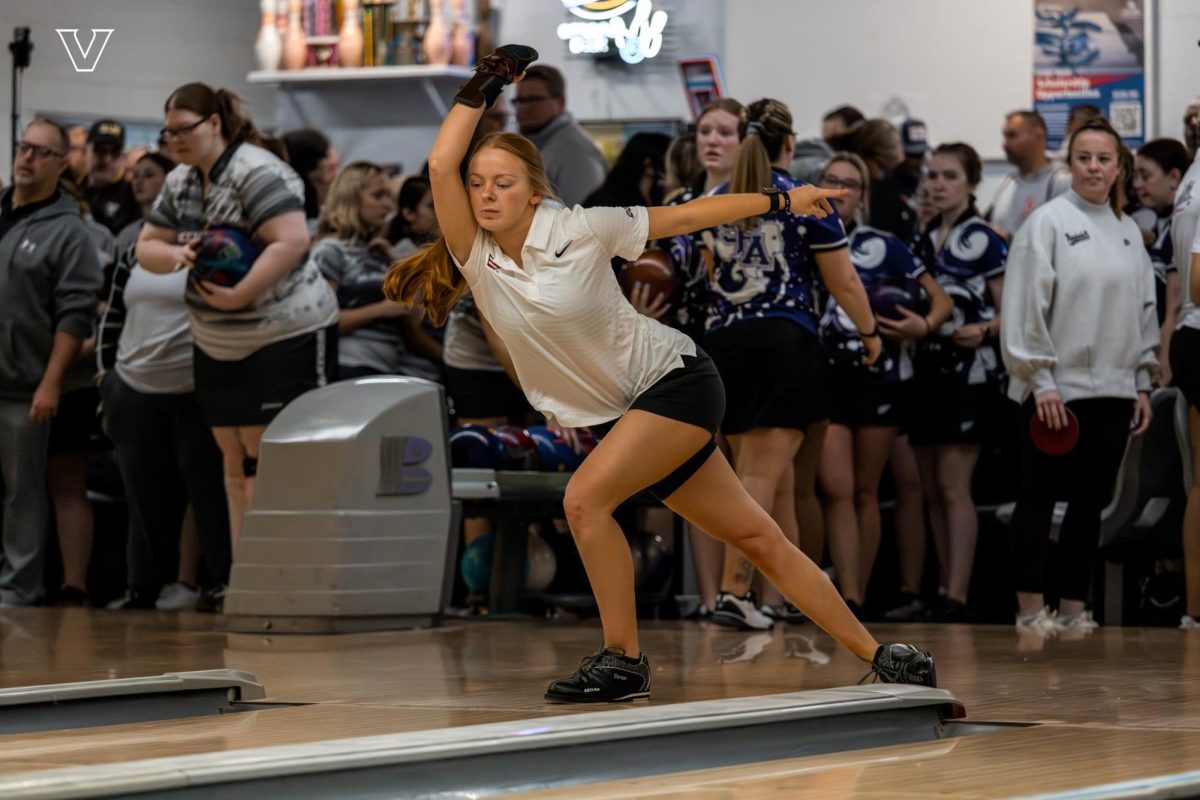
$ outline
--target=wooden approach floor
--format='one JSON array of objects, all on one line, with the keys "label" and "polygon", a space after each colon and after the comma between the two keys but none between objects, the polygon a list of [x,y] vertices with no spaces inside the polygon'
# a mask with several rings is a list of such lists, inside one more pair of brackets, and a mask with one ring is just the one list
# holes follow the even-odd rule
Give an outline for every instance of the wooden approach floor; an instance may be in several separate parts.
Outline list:
[{"label": "wooden approach floor", "polygon": [[[547,681],[569,672],[600,641],[595,623],[451,622],[435,630],[335,636],[248,635],[217,632],[214,616],[63,609],[6,609],[0,612],[0,686],[10,687],[226,668],[250,671],[267,688],[267,702],[307,704],[223,716],[0,737],[0,776],[57,768],[569,714],[576,708],[544,703],[541,694]],[[525,796],[698,798],[785,797],[823,798],[996,797],[1073,793],[1101,785],[1164,780],[1169,775],[1200,771],[1200,634],[1168,629],[1105,628],[1074,640],[1021,639],[1009,626],[873,626],[879,639],[919,642],[935,651],[940,683],[965,703],[969,721],[1038,724],[976,736],[604,783]],[[780,627],[770,634],[745,634],[695,622],[645,623],[642,643],[655,665],[654,704],[821,689],[857,683],[865,667],[810,624]],[[600,709],[619,715],[625,706],[608,706]],[[727,662],[755,651],[754,659]]]}]

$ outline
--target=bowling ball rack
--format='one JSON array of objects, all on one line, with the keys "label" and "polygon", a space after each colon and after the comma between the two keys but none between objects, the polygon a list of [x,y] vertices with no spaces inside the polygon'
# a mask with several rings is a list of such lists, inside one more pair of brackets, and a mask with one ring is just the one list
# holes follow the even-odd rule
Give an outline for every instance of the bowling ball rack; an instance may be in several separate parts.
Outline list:
[{"label": "bowling ball rack", "polygon": [[[499,619],[526,618],[532,607],[586,609],[596,608],[591,591],[563,592],[528,592],[524,589],[528,523],[539,519],[561,517],[563,496],[572,473],[533,472],[454,468],[452,472],[452,498],[464,505],[464,515],[470,515],[476,511],[492,518],[496,536],[491,579],[488,590],[488,618]],[[681,523],[677,520],[671,579],[649,591],[638,593],[638,612],[654,616],[673,616],[670,606],[680,590],[683,572],[683,543],[686,539]],[[625,502],[637,506],[662,506],[656,497],[643,490]]]}]

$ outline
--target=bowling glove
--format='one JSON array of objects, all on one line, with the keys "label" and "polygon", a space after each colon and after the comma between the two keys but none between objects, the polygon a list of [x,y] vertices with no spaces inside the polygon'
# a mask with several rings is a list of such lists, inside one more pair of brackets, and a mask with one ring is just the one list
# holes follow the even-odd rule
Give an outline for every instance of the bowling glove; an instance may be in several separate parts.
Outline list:
[{"label": "bowling glove", "polygon": [[480,60],[474,69],[475,73],[470,80],[459,89],[454,101],[472,108],[491,107],[504,88],[508,85],[534,61],[538,59],[538,52],[531,47],[520,45],[504,45],[489,55]]}]

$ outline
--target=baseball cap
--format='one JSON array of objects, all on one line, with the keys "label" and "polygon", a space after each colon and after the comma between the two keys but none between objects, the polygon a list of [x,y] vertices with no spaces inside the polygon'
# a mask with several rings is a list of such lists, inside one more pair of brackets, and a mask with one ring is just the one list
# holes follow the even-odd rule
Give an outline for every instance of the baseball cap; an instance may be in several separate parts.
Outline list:
[{"label": "baseball cap", "polygon": [[93,124],[87,138],[87,143],[92,144],[102,143],[107,144],[113,144],[123,149],[125,140],[125,127],[120,123],[113,120],[100,120]]},{"label": "baseball cap", "polygon": [[908,119],[901,126],[901,135],[904,152],[909,155],[922,155],[930,150],[926,125],[922,120]]}]

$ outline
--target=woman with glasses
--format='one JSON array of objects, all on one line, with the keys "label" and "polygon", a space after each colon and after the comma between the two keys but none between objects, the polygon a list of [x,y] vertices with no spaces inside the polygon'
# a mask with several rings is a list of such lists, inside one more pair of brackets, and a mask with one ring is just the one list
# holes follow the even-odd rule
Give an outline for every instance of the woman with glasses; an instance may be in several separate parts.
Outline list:
[{"label": "woman with glasses", "polygon": [[337,300],[316,266],[304,258],[309,246],[301,180],[288,165],[255,144],[259,136],[252,122],[242,114],[237,96],[227,91],[192,82],[174,91],[165,103],[165,132],[181,165],[171,173],[138,241],[137,262],[152,272],[169,273],[193,267],[201,239],[213,226],[235,226],[251,236],[258,251],[247,274],[233,286],[221,286],[207,280],[191,278],[186,293],[195,345],[194,366],[197,402],[222,451],[232,539],[235,546],[252,497],[261,437],[268,423],[291,399],[330,380],[336,369]]},{"label": "woman with glasses", "polygon": [[831,351],[831,421],[824,442],[819,475],[830,551],[842,594],[852,609],[863,605],[882,530],[877,489],[900,427],[907,425],[913,367],[905,345],[924,337],[948,318],[954,304],[906,244],[894,236],[860,222],[869,203],[870,170],[858,155],[843,152],[835,154],[821,173],[819,186],[844,189],[849,193],[833,200],[847,228],[851,261],[871,298],[898,297],[902,291],[916,307],[922,289],[932,302],[926,315],[900,304],[876,318],[885,340],[883,357],[873,365],[862,364],[856,326],[832,296],[828,299],[821,321],[822,340]]},{"label": "woman with glasses", "polygon": [[[817,276],[853,321],[861,342],[861,359],[873,365],[883,350],[879,332],[861,283],[849,259],[845,232],[837,213],[821,218],[784,213],[726,223],[702,234],[714,257],[709,282],[711,304],[703,346],[715,362],[727,391],[727,406],[720,430],[730,445],[737,477],[755,502],[770,514],[793,542],[798,541],[792,472],[815,475],[820,449],[814,448],[814,463],[804,470],[793,466],[805,440],[822,434],[830,414],[826,358],[818,340],[819,313],[816,292]],[[778,100],[762,99],[747,107],[748,123],[730,181],[712,193],[718,197],[762,190],[787,193],[800,185],[787,172],[795,143],[790,110]],[[760,608],[750,588],[755,569],[742,553],[727,545],[721,585],[712,621],[743,629],[768,629],[773,622]]]}]

